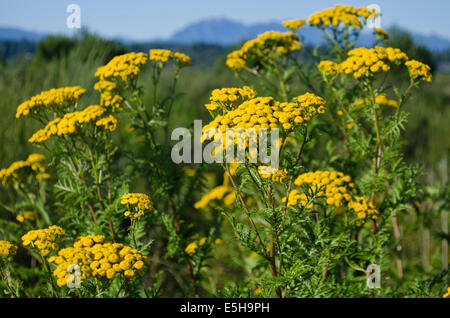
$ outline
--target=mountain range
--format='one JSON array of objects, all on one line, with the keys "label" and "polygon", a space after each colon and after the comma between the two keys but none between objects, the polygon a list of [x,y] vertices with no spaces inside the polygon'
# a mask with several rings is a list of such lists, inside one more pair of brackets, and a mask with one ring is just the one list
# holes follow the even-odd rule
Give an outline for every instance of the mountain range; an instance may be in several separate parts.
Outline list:
[{"label": "mountain range", "polygon": [[[167,38],[163,39],[150,39],[147,41],[136,41],[130,38],[123,37],[115,39],[121,42],[128,44],[139,42],[151,42],[166,43],[189,44],[201,43],[208,44],[216,44],[226,46],[236,44],[242,41],[256,37],[257,35],[270,30],[281,31],[287,31],[280,22],[271,22],[247,25],[242,23],[224,18],[212,18],[193,23],[177,31]],[[31,31],[8,27],[0,27],[0,40],[18,41],[23,40],[34,42],[44,38],[48,35]],[[422,45],[433,51],[441,51],[450,49],[450,40],[438,35],[426,35],[413,32],[410,32],[415,43]],[[307,26],[303,26],[299,33],[304,39],[305,43],[313,45],[323,44],[325,40],[321,31],[315,28]],[[370,45],[373,41],[373,35],[369,32],[362,32],[360,36],[358,45],[363,46]]]}]

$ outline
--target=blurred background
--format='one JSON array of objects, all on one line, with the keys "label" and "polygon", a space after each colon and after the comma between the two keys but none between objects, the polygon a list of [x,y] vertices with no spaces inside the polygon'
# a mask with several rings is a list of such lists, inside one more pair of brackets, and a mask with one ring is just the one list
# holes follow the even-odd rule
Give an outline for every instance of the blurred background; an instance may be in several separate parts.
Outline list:
[{"label": "blurred background", "polygon": [[[306,19],[313,13],[338,4],[346,4],[358,7],[377,5],[382,14],[380,26],[388,31],[390,36],[389,45],[403,50],[411,57],[430,65],[433,71],[433,83],[423,83],[404,108],[411,114],[404,132],[406,161],[423,165],[423,184],[429,187],[447,183],[450,125],[450,21],[450,1],[442,0],[351,1],[249,0],[205,1],[160,1],[50,0],[30,1],[20,0],[10,1],[0,0],[0,148],[0,168],[7,167],[12,161],[25,159],[29,153],[41,151],[26,141],[41,126],[31,120],[15,120],[15,110],[20,103],[44,90],[62,86],[79,85],[90,91],[82,100],[83,105],[98,104],[98,94],[91,89],[96,81],[94,74],[96,69],[117,55],[132,51],[148,52],[150,48],[166,48],[185,53],[192,57],[194,67],[183,69],[179,84],[180,95],[175,103],[170,127],[189,127],[194,119],[208,120],[209,115],[203,105],[208,102],[211,89],[243,85],[225,65],[226,55],[247,40],[269,30],[286,31],[281,22],[288,19]],[[420,244],[409,246],[408,254],[417,256],[417,263],[428,269],[441,267],[440,255],[439,220],[434,220],[431,215],[422,215],[420,222],[427,225],[418,234]],[[304,25],[299,33],[309,48],[320,46],[326,43],[320,31]],[[129,137],[125,122],[116,135],[120,142],[131,146],[139,142]],[[370,45],[374,41],[371,30],[363,30],[358,45]],[[150,87],[152,73],[147,70],[140,75],[140,85]],[[79,9],[80,28],[70,16],[76,12],[67,8],[72,3]],[[170,71],[162,78],[163,88],[170,85]],[[433,202],[424,202],[423,210],[433,211]],[[302,63],[312,63],[301,52]],[[307,90],[298,84],[299,95]],[[148,92],[144,99],[150,101],[151,97]]]}]

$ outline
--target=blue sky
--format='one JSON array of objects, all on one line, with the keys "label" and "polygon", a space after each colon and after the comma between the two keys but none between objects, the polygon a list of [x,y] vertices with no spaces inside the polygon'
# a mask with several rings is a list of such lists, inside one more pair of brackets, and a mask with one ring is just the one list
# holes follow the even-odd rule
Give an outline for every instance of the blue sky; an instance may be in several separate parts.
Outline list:
[{"label": "blue sky", "polygon": [[106,37],[114,37],[118,36],[141,40],[167,37],[184,26],[202,19],[214,17],[225,17],[248,24],[252,23],[274,21],[296,18],[306,18],[312,13],[337,4],[349,4],[355,6],[379,5],[383,14],[382,21],[382,27],[387,27],[394,24],[425,34],[437,34],[450,39],[450,0],[380,0],[362,1],[294,0],[158,0],[125,0],[120,1],[104,0],[0,0],[0,26],[18,27],[34,31],[45,32],[67,33],[66,21],[68,14],[65,9],[70,3],[78,4],[81,9],[81,17],[82,25]]}]

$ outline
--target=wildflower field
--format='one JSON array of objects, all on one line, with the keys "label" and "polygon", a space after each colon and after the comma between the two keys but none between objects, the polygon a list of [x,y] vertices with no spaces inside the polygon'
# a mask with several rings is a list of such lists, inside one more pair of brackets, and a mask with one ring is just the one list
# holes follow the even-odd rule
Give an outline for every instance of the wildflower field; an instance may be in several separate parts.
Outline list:
[{"label": "wildflower field", "polygon": [[[357,47],[355,42],[370,18],[378,14],[374,9],[336,6],[297,20],[284,21],[285,32],[269,31],[238,46],[219,59],[211,71],[195,67],[195,61],[185,52],[155,48],[146,51],[108,54],[73,52],[72,56],[53,60],[33,60],[22,66],[0,66],[0,90],[2,113],[0,120],[0,141],[2,145],[0,180],[0,297],[312,297],[449,297],[448,280],[448,120],[449,75],[434,73],[416,51],[398,48],[384,29],[372,29],[375,41],[373,47]],[[260,160],[252,161],[246,137],[235,145],[245,149],[244,159],[219,163],[173,161],[173,130],[180,126],[194,132],[194,120],[203,120],[202,134],[193,134],[192,145],[198,143],[206,149],[214,131],[224,133],[229,129],[253,129],[257,132],[275,129],[280,133],[275,143],[269,143],[268,153],[279,152],[279,167],[275,168]],[[313,48],[303,42],[302,27],[307,24],[324,32],[328,45]],[[191,159],[194,152],[182,154]],[[221,139],[220,149],[228,144]]]}]

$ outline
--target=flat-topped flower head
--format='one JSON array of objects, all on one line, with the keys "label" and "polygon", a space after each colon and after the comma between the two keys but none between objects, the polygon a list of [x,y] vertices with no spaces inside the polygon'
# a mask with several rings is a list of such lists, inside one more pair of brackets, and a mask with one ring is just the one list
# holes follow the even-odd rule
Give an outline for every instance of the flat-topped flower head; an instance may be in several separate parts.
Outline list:
[{"label": "flat-topped flower head", "polygon": [[152,61],[158,62],[165,63],[169,61],[174,58],[174,54],[171,50],[165,49],[151,49],[149,52],[150,55],[149,58]]},{"label": "flat-topped flower head", "polygon": [[372,202],[363,197],[357,196],[348,203],[349,208],[355,212],[357,216],[360,220],[364,220],[368,218],[375,219],[377,219],[379,213]]},{"label": "flat-topped flower head", "polygon": [[267,59],[285,56],[291,52],[302,49],[298,40],[298,36],[292,32],[283,33],[274,31],[270,31],[260,35],[255,39],[245,42],[241,49],[231,52],[227,57],[226,65],[232,69],[240,69],[248,66],[248,63],[262,59]]},{"label": "flat-topped flower head", "polygon": [[21,239],[24,246],[29,246],[31,245],[39,250],[42,255],[45,256],[49,254],[53,250],[57,250],[59,247],[56,241],[57,237],[65,234],[65,231],[61,227],[53,225],[45,229],[32,230],[23,235]]},{"label": "flat-topped flower head", "polygon": [[144,266],[149,265],[149,259],[137,250],[123,244],[106,242],[105,236],[100,235],[79,236],[72,247],[65,248],[60,250],[57,255],[49,258],[49,262],[56,264],[57,268],[54,270],[53,274],[57,279],[58,286],[63,287],[74,280],[73,275],[68,271],[69,266],[78,265],[80,268],[82,280],[94,277],[103,277],[111,280],[120,275],[126,278],[133,278],[136,274],[142,276],[144,273]]},{"label": "flat-topped flower head", "polygon": [[114,91],[118,89],[118,85],[115,83],[111,81],[105,80],[101,80],[94,84],[94,90],[101,91],[99,92],[106,91]]},{"label": "flat-topped flower head", "polygon": [[220,185],[212,189],[206,194],[201,197],[201,199],[194,204],[194,209],[201,209],[206,207],[212,202],[216,200],[223,200],[226,207],[234,203],[235,199],[235,188],[227,184],[223,184],[225,185]]},{"label": "flat-topped flower head", "polygon": [[0,257],[3,257],[12,256],[16,255],[18,247],[8,241],[0,240]]},{"label": "flat-topped flower head", "polygon": [[302,19],[298,19],[294,20],[289,20],[285,21],[282,23],[284,26],[292,31],[296,31],[297,30],[301,27],[306,23],[306,20]]},{"label": "flat-topped flower head", "polygon": [[306,207],[312,198],[325,198],[327,204],[337,207],[341,207],[345,202],[349,202],[352,199],[351,192],[354,185],[351,181],[351,178],[341,172],[327,171],[316,171],[314,172],[308,172],[300,175],[295,179],[294,184],[298,187],[305,185],[307,186],[307,192],[301,192],[297,190],[293,190],[289,195],[288,200],[288,206],[292,206],[297,205],[301,207]]},{"label": "flat-topped flower head", "polygon": [[339,27],[341,24],[346,26],[350,26],[354,28],[362,29],[366,22],[369,17],[373,17],[379,13],[374,9],[370,9],[365,7],[357,8],[351,6],[345,5],[336,5],[335,7],[322,10],[322,11],[313,14],[307,19],[311,26],[326,27]]},{"label": "flat-topped flower head", "polygon": [[109,62],[105,65],[98,68],[94,76],[102,80],[120,80],[126,82],[137,76],[148,61],[148,55],[141,52],[138,53],[134,52],[121,55],[115,57]]},{"label": "flat-topped flower head", "polygon": [[43,162],[47,159],[44,155],[35,153],[37,154],[30,154],[26,160],[15,161],[7,168],[0,170],[0,181],[5,185],[14,182],[22,180],[22,178],[29,176],[31,173],[36,175],[36,180],[44,180],[50,178],[50,176],[47,172],[47,166]]},{"label": "flat-topped flower head", "polygon": [[236,130],[253,128],[258,133],[260,129],[280,128],[289,131],[298,125],[309,122],[314,115],[323,113],[326,109],[325,102],[322,98],[310,93],[307,93],[302,95],[295,97],[292,102],[278,102],[272,97],[258,97],[245,101],[236,108],[223,115],[216,116],[213,121],[203,127],[204,134],[202,140],[213,137],[216,129],[225,134],[227,129],[231,128]]},{"label": "flat-topped flower head", "polygon": [[247,86],[243,86],[242,88],[226,88],[216,89],[212,91],[210,98],[210,103],[205,105],[206,109],[213,111],[219,109],[224,113],[235,108],[236,107],[236,103],[255,98],[257,95],[256,91]]},{"label": "flat-topped flower head", "polygon": [[266,166],[258,166],[258,171],[262,178],[267,179],[271,178],[272,181],[275,182],[282,184],[285,184],[287,176],[288,173],[286,169],[272,168],[274,167]]},{"label": "flat-topped flower head", "polygon": [[408,60],[408,56],[398,48],[386,47],[379,47],[378,46],[369,49],[364,47],[353,49],[348,52],[348,57],[346,60],[339,64],[338,71],[341,73],[351,75],[356,79],[363,78],[369,78],[379,72],[389,72],[394,65],[399,65]]},{"label": "flat-topped flower head", "polygon": [[121,196],[121,204],[129,206],[129,210],[124,213],[125,216],[132,218],[138,218],[143,215],[144,215],[146,211],[153,211],[154,209],[153,204],[149,196],[145,194],[141,193],[128,193]]},{"label": "flat-topped flower head", "polygon": [[24,212],[18,215],[17,214],[16,220],[21,223],[25,222],[26,220],[30,221],[34,221],[36,218],[35,214],[31,211],[24,211]]},{"label": "flat-topped flower head", "polygon": [[[92,105],[87,107],[80,111],[76,111],[71,113],[66,114],[63,118],[56,118],[48,123],[44,128],[37,131],[29,140],[30,143],[40,143],[46,141],[53,136],[60,136],[75,133],[78,127],[93,121],[97,121],[106,111],[105,107],[98,105]],[[108,129],[110,128],[106,127]]]},{"label": "flat-topped flower head", "polygon": [[108,115],[108,116],[102,118],[98,120],[97,119],[96,126],[102,126],[104,127],[111,132],[116,130],[119,124],[119,119],[112,115]]},{"label": "flat-topped flower head", "polygon": [[431,82],[432,80],[431,68],[427,65],[423,63],[413,59],[409,60],[410,61],[405,62],[405,64],[408,68],[409,74],[412,79],[425,80],[423,81]]},{"label": "flat-topped flower head", "polygon": [[183,67],[192,66],[193,64],[191,58],[187,55],[183,53],[177,52],[175,52],[173,56],[173,58],[175,61],[179,66],[179,67]]},{"label": "flat-topped flower head", "polygon": [[69,87],[56,88],[41,92],[41,93],[32,97],[28,100],[22,103],[18,106],[16,114],[16,118],[20,118],[20,117],[38,113],[41,110],[45,108],[55,113],[59,113],[60,111],[64,111],[64,107],[71,106],[75,106],[78,101],[86,92],[84,88],[77,86]]},{"label": "flat-topped flower head", "polygon": [[[383,94],[380,94],[375,97],[375,104],[381,105],[394,107],[398,107],[399,106],[399,102],[398,101],[393,99],[389,99],[386,94],[382,93]],[[366,98],[362,99],[360,99],[355,102],[355,106],[369,105],[370,103],[368,99]]]},{"label": "flat-topped flower head", "polygon": [[381,28],[374,28],[374,30],[377,36],[383,39],[388,39],[389,37],[389,36],[386,30],[385,30]]}]

